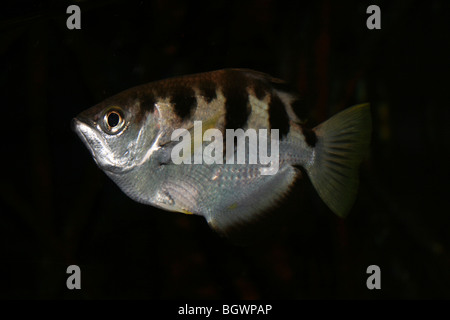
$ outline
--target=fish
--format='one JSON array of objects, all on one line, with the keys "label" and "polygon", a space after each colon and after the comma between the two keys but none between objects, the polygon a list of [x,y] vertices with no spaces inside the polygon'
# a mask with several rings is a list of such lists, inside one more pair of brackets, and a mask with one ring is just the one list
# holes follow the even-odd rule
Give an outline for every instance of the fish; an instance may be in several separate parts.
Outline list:
[{"label": "fish", "polygon": [[[313,128],[308,128],[304,119],[300,119],[297,108],[301,103],[301,95],[286,82],[264,73],[248,69],[223,69],[214,71],[169,78],[134,87],[117,94],[78,114],[72,121],[72,128],[87,147],[97,165],[128,196],[135,201],[169,211],[203,216],[214,230],[225,233],[229,228],[250,222],[282,201],[305,171],[315,190],[332,212],[343,218],[348,215],[356,199],[359,180],[359,167],[369,148],[371,136],[371,119],[370,104],[364,103],[345,109]],[[263,149],[275,156],[268,162],[249,161],[256,151],[261,157]],[[237,132],[240,128],[241,135],[230,136],[232,141],[220,144],[220,133],[227,138],[229,132]],[[250,137],[246,132],[255,132],[260,139],[255,150]],[[214,151],[205,156],[207,148],[214,143]],[[244,158],[238,164],[239,152],[243,152]],[[204,139],[209,131],[214,138]],[[239,136],[245,141],[239,147]]]}]

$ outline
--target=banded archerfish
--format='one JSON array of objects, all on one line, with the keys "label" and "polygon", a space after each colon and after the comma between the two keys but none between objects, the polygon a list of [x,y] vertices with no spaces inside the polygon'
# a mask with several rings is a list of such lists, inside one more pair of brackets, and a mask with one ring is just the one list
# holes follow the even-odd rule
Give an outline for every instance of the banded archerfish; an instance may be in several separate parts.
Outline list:
[{"label": "banded archerfish", "polygon": [[[315,189],[328,207],[338,216],[345,217],[349,212],[357,195],[359,166],[369,146],[371,130],[371,118],[368,104],[360,104],[342,111],[314,128],[307,128],[294,110],[300,95],[283,81],[259,72],[243,69],[225,69],[216,71],[167,79],[131,88],[103,101],[78,115],[73,121],[74,129],[90,151],[97,165],[131,198],[139,202],[171,211],[202,215],[214,229],[222,231],[239,222],[247,222],[279,201],[301,175],[300,167],[307,173]],[[228,132],[237,132],[239,128],[245,133],[254,130],[267,140],[267,156],[271,150],[278,153],[276,168],[271,174],[263,174],[262,168],[267,168],[267,164],[249,162],[252,156],[251,139],[244,136],[245,163],[230,163],[230,158],[238,159],[238,141],[231,149],[228,143],[215,144],[209,160],[223,157],[223,161],[195,163],[195,157],[219,139],[218,132],[225,138]],[[178,154],[179,144],[187,138],[195,140],[183,145],[191,147],[179,153],[183,161],[176,164],[172,155]],[[209,129],[216,129],[214,138],[205,139]],[[195,130],[201,123],[200,134]],[[184,135],[176,135],[180,128]],[[273,146],[278,141],[278,149]],[[260,153],[260,145],[255,150]]]}]

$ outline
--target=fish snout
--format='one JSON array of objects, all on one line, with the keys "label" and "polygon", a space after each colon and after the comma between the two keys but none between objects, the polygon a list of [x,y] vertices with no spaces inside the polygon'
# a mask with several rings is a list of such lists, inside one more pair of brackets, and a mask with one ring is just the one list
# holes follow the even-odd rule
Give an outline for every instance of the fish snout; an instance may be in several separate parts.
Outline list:
[{"label": "fish snout", "polygon": [[76,131],[79,120],[78,120],[75,118],[74,117],[71,121],[70,126],[72,131]]}]

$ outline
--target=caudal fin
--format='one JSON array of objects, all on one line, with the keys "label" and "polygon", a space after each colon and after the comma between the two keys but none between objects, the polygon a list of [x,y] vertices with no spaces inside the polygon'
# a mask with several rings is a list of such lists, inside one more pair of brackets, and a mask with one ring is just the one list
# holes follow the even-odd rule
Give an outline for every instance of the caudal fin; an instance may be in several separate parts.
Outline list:
[{"label": "caudal fin", "polygon": [[315,146],[315,157],[311,166],[307,168],[308,174],[314,186],[321,198],[334,213],[341,217],[345,217],[351,209],[356,197],[359,180],[359,165],[367,151],[370,142],[371,130],[371,117],[369,104],[360,104],[347,109],[337,114],[313,129],[317,136],[317,142]]}]

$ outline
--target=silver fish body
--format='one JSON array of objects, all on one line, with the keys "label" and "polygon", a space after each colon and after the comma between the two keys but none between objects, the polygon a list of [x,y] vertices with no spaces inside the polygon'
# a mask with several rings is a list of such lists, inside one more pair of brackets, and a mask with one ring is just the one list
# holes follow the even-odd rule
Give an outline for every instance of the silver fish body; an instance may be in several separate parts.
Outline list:
[{"label": "silver fish body", "polygon": [[[98,166],[133,200],[171,211],[203,215],[212,227],[222,231],[239,222],[246,222],[273,205],[285,195],[301,173],[299,166],[304,168],[322,199],[339,216],[346,216],[355,200],[358,184],[358,167],[369,145],[371,126],[370,112],[368,104],[355,106],[345,110],[311,130],[304,127],[292,108],[298,101],[298,97],[283,81],[256,71],[241,69],[225,69],[211,72],[162,80],[133,88],[118,94],[79,114],[73,121],[74,129],[89,149]],[[216,128],[226,136],[227,129],[240,129],[268,130],[266,138],[270,141],[272,136],[269,129],[278,129],[279,153],[276,174],[261,174],[268,165],[257,163],[218,163],[173,163],[173,152],[178,142],[173,139],[175,129],[185,129],[196,137],[195,126],[199,121],[203,124],[200,138],[204,137],[205,130]],[[193,152],[182,157],[195,159],[197,141],[202,150],[211,142],[194,140]],[[224,149],[224,158],[231,155],[237,158],[237,151]],[[249,142],[245,142],[245,159],[249,159]]]}]

